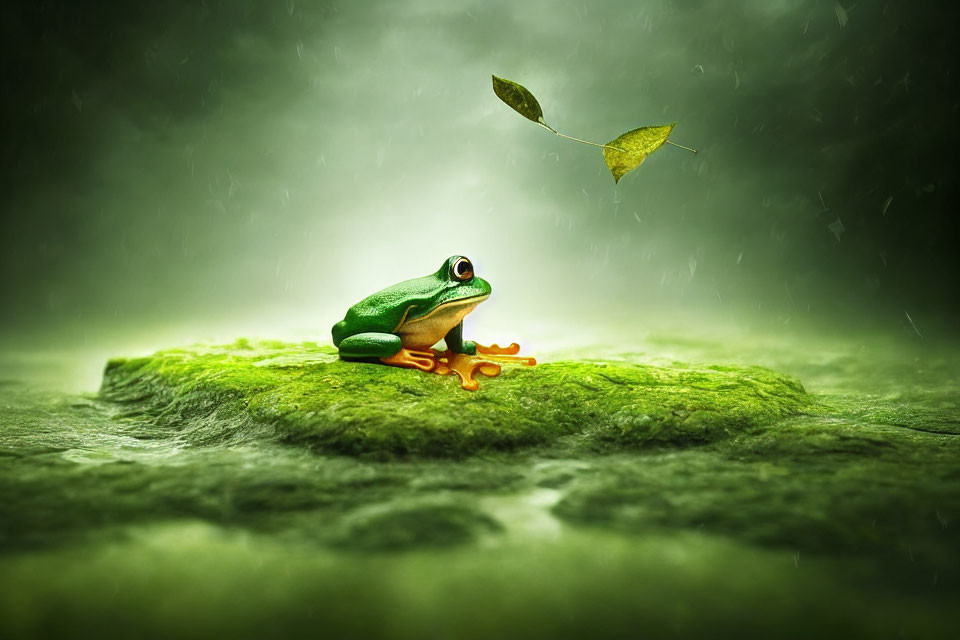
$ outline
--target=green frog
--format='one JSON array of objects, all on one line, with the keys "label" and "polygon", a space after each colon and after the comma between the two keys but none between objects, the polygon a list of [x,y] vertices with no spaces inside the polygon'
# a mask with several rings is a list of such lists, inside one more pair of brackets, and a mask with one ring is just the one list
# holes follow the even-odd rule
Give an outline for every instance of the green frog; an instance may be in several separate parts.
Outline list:
[{"label": "green frog", "polygon": [[[487,281],[475,275],[473,264],[464,256],[455,255],[447,259],[435,273],[423,277],[404,281],[374,293],[351,307],[343,320],[332,326],[332,338],[342,360],[376,361],[395,366],[413,368],[445,375],[454,372],[460,376],[463,389],[474,390],[479,386],[474,377],[477,372],[493,377],[501,372],[498,362],[512,362],[533,366],[535,359],[515,356],[520,346],[513,342],[509,347],[485,346],[463,338],[463,318],[491,295],[491,286]],[[448,348],[441,352],[431,348],[442,339]]]}]

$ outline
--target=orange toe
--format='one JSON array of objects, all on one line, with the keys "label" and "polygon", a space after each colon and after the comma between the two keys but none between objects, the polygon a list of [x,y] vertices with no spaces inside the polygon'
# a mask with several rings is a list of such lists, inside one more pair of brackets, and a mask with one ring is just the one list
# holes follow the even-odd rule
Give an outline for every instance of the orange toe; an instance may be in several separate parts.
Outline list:
[{"label": "orange toe", "polygon": [[515,355],[519,352],[520,348],[519,344],[515,342],[506,347],[501,347],[496,344],[489,346],[487,346],[476,344],[476,349],[478,354],[503,355]]}]

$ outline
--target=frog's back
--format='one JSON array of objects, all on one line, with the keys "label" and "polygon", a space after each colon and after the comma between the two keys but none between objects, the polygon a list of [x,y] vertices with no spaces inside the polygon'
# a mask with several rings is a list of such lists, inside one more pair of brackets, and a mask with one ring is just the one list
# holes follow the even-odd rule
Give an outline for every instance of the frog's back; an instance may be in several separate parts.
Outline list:
[{"label": "frog's back", "polygon": [[372,294],[349,308],[343,320],[335,324],[332,329],[334,346],[338,346],[343,339],[356,334],[369,332],[380,333],[393,333],[407,316],[416,307],[429,301],[436,288],[436,283],[434,279],[427,277],[405,281]]}]

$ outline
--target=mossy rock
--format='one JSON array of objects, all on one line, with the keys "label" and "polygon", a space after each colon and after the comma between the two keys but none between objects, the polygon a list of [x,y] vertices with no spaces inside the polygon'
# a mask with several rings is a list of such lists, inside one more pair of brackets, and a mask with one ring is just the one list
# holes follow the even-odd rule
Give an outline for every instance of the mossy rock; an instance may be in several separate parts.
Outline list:
[{"label": "mossy rock", "polygon": [[304,443],[325,452],[386,457],[398,455],[461,456],[484,450],[507,449],[550,443],[570,435],[579,444],[607,447],[634,447],[650,443],[685,444],[710,441],[749,429],[770,426],[779,419],[804,412],[809,406],[808,396],[797,379],[758,367],[672,365],[668,367],[615,361],[564,361],[541,364],[532,368],[506,366],[498,378],[481,378],[478,392],[462,391],[456,379],[375,364],[340,361],[334,349],[312,343],[290,344],[238,341],[232,345],[163,351],[148,357],[110,360],[105,370],[101,396],[126,405],[131,413],[142,413],[177,431],[186,442],[199,445],[247,442],[262,438]]}]

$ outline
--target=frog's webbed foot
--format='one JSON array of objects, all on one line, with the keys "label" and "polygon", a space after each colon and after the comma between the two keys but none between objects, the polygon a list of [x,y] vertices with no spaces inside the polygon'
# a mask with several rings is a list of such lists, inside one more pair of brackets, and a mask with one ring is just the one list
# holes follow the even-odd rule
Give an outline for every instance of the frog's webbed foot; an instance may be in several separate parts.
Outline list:
[{"label": "frog's webbed foot", "polygon": [[501,366],[494,362],[486,360],[481,357],[456,353],[449,350],[439,354],[437,368],[434,372],[440,375],[448,375],[455,372],[460,379],[462,389],[473,391],[479,388],[479,383],[476,379],[476,375],[481,374],[491,377],[497,377],[501,372]]},{"label": "frog's webbed foot", "polygon": [[476,351],[479,356],[489,360],[500,362],[521,364],[527,366],[535,366],[536,360],[530,357],[517,356],[520,349],[519,344],[515,342],[506,347],[501,347],[496,344],[487,346],[476,344]]},{"label": "frog's webbed foot", "polygon": [[501,347],[496,344],[489,346],[485,346],[475,342],[477,354],[503,355],[515,355],[519,352],[520,348],[519,344],[515,342],[506,347]]},{"label": "frog's webbed foot", "polygon": [[514,343],[504,349],[496,345],[489,347],[477,345],[477,355],[473,356],[459,353],[448,350],[438,354],[437,359],[437,367],[433,373],[441,375],[457,374],[460,379],[462,389],[474,391],[480,386],[475,376],[481,374],[490,377],[497,377],[501,372],[501,362],[532,366],[536,364],[535,358],[514,356],[519,352],[519,345]]},{"label": "frog's webbed foot", "polygon": [[407,368],[415,368],[427,372],[433,371],[437,367],[437,362],[433,351],[429,350],[412,350],[401,347],[401,350],[392,356],[381,358],[381,362],[389,365]]}]

